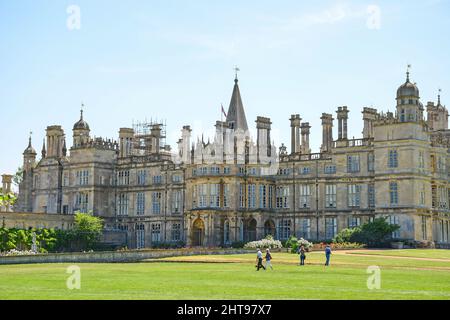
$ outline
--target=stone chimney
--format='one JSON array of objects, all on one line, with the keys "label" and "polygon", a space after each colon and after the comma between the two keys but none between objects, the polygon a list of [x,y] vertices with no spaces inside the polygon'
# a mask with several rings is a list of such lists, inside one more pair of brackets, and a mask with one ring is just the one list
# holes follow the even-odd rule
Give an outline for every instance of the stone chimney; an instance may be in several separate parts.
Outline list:
[{"label": "stone chimney", "polygon": [[290,119],[291,131],[291,154],[297,153],[300,152],[300,129],[301,119],[299,114],[293,114]]},{"label": "stone chimney", "polygon": [[368,138],[372,138],[374,135],[373,127],[373,123],[376,119],[377,115],[377,111],[376,109],[364,107],[363,111],[362,112],[363,116],[364,126],[362,134],[363,134],[363,138],[367,139]]},{"label": "stone chimney", "polygon": [[322,128],[323,130],[322,135],[322,139],[321,152],[331,152],[333,141],[333,135],[332,131],[333,123],[334,118],[333,120],[332,114],[322,113],[322,117],[320,118],[322,121]]},{"label": "stone chimney", "polygon": [[349,111],[347,110],[347,106],[342,106],[344,107],[338,107],[338,110],[336,111],[337,115],[338,125],[338,140],[343,140],[347,139],[347,125],[348,115]]},{"label": "stone chimney", "polygon": [[301,124],[301,135],[302,139],[301,144],[301,153],[304,154],[310,154],[311,152],[311,150],[309,146],[309,141],[310,129],[311,127],[308,122],[306,122]]}]

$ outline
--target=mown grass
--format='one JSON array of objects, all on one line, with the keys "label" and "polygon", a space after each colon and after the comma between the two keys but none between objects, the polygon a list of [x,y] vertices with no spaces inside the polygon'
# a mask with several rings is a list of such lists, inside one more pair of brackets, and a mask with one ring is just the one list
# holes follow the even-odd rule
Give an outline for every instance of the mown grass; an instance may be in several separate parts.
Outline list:
[{"label": "mown grass", "polygon": [[[155,262],[104,264],[77,264],[81,269],[81,290],[69,290],[66,286],[68,264],[48,264],[0,266],[0,299],[450,299],[450,262],[420,260],[404,258],[389,258],[377,256],[359,256],[355,254],[344,254],[334,253],[330,267],[323,267],[324,258],[321,252],[308,253],[307,266],[298,266],[298,256],[286,253],[273,253],[274,271],[255,271],[254,255],[201,256],[168,258]],[[378,265],[381,270],[381,290],[371,290],[367,289],[367,266]],[[420,256],[428,250],[418,250],[412,254]]]}]

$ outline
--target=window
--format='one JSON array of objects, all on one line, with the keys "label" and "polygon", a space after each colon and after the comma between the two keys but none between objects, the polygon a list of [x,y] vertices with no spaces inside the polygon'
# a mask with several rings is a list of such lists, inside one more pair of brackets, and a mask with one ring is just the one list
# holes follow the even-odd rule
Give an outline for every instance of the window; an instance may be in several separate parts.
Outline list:
[{"label": "window", "polygon": [[259,208],[261,208],[263,209],[267,207],[266,199],[267,191],[267,186],[265,185],[260,185],[259,188]]},{"label": "window", "polygon": [[76,200],[75,211],[79,211],[83,213],[87,213],[88,211],[88,193],[77,193],[76,198]]},{"label": "window", "polygon": [[375,188],[374,184],[369,184],[368,187],[368,207],[370,208],[374,208],[375,206]]},{"label": "window", "polygon": [[427,238],[427,218],[426,216],[422,216],[421,223],[422,221],[422,238],[423,240],[427,240],[428,236]]},{"label": "window", "polygon": [[136,206],[136,215],[144,215],[145,213],[145,193],[141,192],[139,192],[136,197],[137,201]]},{"label": "window", "polygon": [[129,179],[130,175],[129,171],[118,171],[117,174],[117,185],[129,185],[130,180]]},{"label": "window", "polygon": [[334,165],[326,165],[324,169],[324,173],[327,174],[335,174],[336,172],[336,166]]},{"label": "window", "polygon": [[305,239],[310,239],[311,237],[311,219],[309,218],[302,218],[300,222],[300,232],[299,236]]},{"label": "window", "polygon": [[198,190],[198,195],[199,199],[198,201],[198,205],[200,208],[204,208],[207,207],[207,185],[205,184],[201,184],[197,186]]},{"label": "window", "polygon": [[274,187],[273,185],[269,185],[268,200],[268,205],[271,210],[273,207],[273,191]]},{"label": "window", "polygon": [[311,192],[311,188],[309,184],[304,184],[299,186],[300,196],[300,208],[310,208]]},{"label": "window", "polygon": [[360,159],[359,155],[349,155],[347,158],[347,171],[350,173],[355,172],[359,172],[360,170]]},{"label": "window", "polygon": [[289,192],[289,188],[287,187],[276,187],[276,208],[289,208],[288,201]]},{"label": "window", "polygon": [[89,171],[87,170],[83,170],[81,171],[77,171],[76,174],[78,185],[88,185],[89,181]]},{"label": "window", "polygon": [[398,166],[398,155],[397,150],[391,150],[389,151],[388,162],[388,167],[391,168],[397,168]]},{"label": "window", "polygon": [[223,207],[227,208],[229,205],[229,186],[228,184],[224,184],[223,187]]},{"label": "window", "polygon": [[146,183],[146,170],[138,170],[137,173],[137,184],[140,185],[145,185]]},{"label": "window", "polygon": [[181,224],[179,223],[174,223],[172,224],[171,237],[172,241],[180,241],[181,239]]},{"label": "window", "polygon": [[63,178],[63,186],[68,186],[69,184],[69,180],[68,173],[64,173]]},{"label": "window", "polygon": [[172,178],[172,182],[175,183],[181,183],[182,181],[182,176],[180,175],[173,175]]},{"label": "window", "polygon": [[278,236],[279,239],[281,240],[285,240],[289,238],[291,234],[291,220],[284,220],[284,219],[279,221]]},{"label": "window", "polygon": [[290,173],[290,172],[289,168],[280,168],[278,172],[280,176],[281,175],[289,175]]},{"label": "window", "polygon": [[325,235],[326,239],[332,239],[337,233],[337,219],[334,217],[330,218],[325,218]]},{"label": "window", "polygon": [[128,194],[124,193],[120,193],[118,196],[118,209],[117,211],[118,215],[128,215]]},{"label": "window", "polygon": [[160,175],[156,175],[155,177],[154,175],[152,179],[153,183],[154,184],[161,184],[162,182],[162,176]]},{"label": "window", "polygon": [[210,201],[209,206],[215,208],[220,207],[220,185],[218,184],[210,184]]},{"label": "window", "polygon": [[161,192],[153,192],[152,195],[152,213],[155,214],[160,214],[161,212]]},{"label": "window", "polygon": [[226,174],[230,174],[231,170],[230,171],[230,167],[224,167],[223,169],[223,173]]},{"label": "window", "polygon": [[424,167],[425,169],[425,160],[424,153],[425,152],[421,151],[419,153],[419,168],[423,169]]},{"label": "window", "polygon": [[252,168],[249,169],[249,175],[257,175],[257,168],[252,167]]},{"label": "window", "polygon": [[144,248],[145,246],[145,228],[144,224],[137,224],[136,227],[136,248],[139,249]]},{"label": "window", "polygon": [[311,173],[311,168],[309,167],[303,167],[302,172],[303,175],[306,175]]},{"label": "window", "polygon": [[423,183],[420,191],[419,198],[419,202],[421,206],[425,205],[425,192],[426,192],[425,188],[425,184]]},{"label": "window", "polygon": [[173,191],[172,192],[172,212],[175,213],[180,213],[181,211],[181,201],[182,195],[180,190],[175,190]]},{"label": "window", "polygon": [[349,217],[348,220],[348,227],[350,228],[354,228],[359,226],[360,224],[360,217]]},{"label": "window", "polygon": [[245,191],[244,186],[245,185],[241,184],[239,186],[239,206],[240,208],[244,208],[245,206]]},{"label": "window", "polygon": [[438,188],[439,192],[439,196],[438,205],[440,209],[445,209],[447,208],[448,192],[446,187],[441,186]]},{"label": "window", "polygon": [[256,185],[254,184],[250,184],[246,187],[248,187],[248,208],[256,208]]},{"label": "window", "polygon": [[211,167],[210,170],[211,175],[216,175],[220,174],[220,167]]},{"label": "window", "polygon": [[390,204],[393,205],[397,205],[398,203],[398,186],[397,182],[391,182],[390,181],[389,186]]},{"label": "window", "polygon": [[334,185],[325,185],[325,207],[328,208],[336,208],[337,204],[336,202],[337,200],[337,191],[336,193],[337,188],[336,185],[332,184]]},{"label": "window", "polygon": [[375,171],[375,157],[373,152],[369,152],[368,155],[367,161],[368,165],[368,171],[371,172]]},{"label": "window", "polygon": [[[396,216],[389,216],[389,223],[392,225],[400,225],[399,222],[399,218]],[[400,228],[398,229],[392,233],[392,237],[393,239],[397,239],[400,238]]]},{"label": "window", "polygon": [[157,243],[161,242],[161,224],[159,223],[153,223],[151,226],[151,239],[152,243]]},{"label": "window", "polygon": [[360,197],[361,185],[351,184],[349,185],[348,186],[348,206],[351,207],[359,207],[360,205]]}]

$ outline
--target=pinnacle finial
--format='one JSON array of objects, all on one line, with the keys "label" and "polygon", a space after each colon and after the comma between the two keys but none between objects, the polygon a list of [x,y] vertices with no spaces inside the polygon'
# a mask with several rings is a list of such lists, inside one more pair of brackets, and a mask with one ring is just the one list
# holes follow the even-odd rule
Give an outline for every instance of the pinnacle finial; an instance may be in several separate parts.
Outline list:
[{"label": "pinnacle finial", "polygon": [[407,77],[406,81],[409,82],[410,80],[410,76],[411,64],[408,64],[407,67],[407,71],[406,73]]},{"label": "pinnacle finial", "polygon": [[80,120],[83,120],[84,103],[82,101],[80,111]]},{"label": "pinnacle finial", "polygon": [[238,73],[240,70],[236,65],[234,69],[235,73],[235,81],[237,84],[238,80]]},{"label": "pinnacle finial", "polygon": [[29,143],[28,147],[31,147],[31,141],[33,132],[31,130],[29,133]]},{"label": "pinnacle finial", "polygon": [[441,99],[441,94],[442,90],[440,87],[438,90],[438,105],[441,105],[441,100],[440,97]]}]

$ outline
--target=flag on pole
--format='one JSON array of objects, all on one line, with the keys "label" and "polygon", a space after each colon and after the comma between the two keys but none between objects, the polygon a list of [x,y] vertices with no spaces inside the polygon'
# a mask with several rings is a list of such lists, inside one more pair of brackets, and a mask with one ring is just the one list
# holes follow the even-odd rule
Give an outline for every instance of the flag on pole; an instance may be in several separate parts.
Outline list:
[{"label": "flag on pole", "polygon": [[224,109],[223,104],[221,104],[221,110],[223,114],[225,117],[226,119],[227,115]]}]

